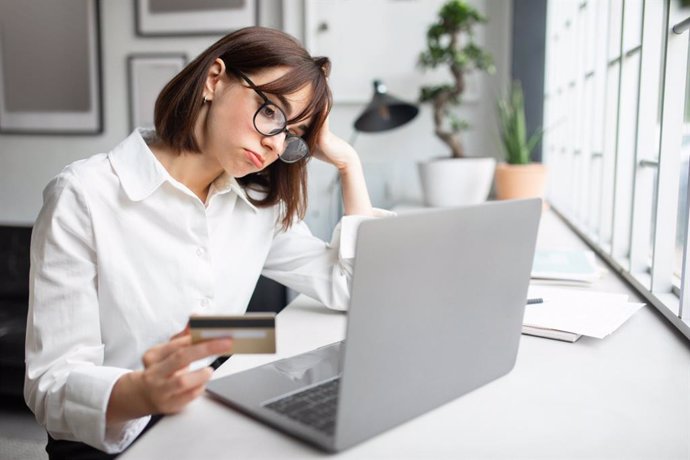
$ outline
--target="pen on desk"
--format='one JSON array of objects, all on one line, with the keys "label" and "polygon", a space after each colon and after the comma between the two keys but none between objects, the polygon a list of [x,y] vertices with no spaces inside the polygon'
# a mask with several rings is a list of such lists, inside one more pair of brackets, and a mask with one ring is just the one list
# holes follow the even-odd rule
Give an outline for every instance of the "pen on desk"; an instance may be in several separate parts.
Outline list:
[{"label": "pen on desk", "polygon": [[544,299],[542,298],[528,298],[526,304],[528,305],[539,304],[544,303]]}]

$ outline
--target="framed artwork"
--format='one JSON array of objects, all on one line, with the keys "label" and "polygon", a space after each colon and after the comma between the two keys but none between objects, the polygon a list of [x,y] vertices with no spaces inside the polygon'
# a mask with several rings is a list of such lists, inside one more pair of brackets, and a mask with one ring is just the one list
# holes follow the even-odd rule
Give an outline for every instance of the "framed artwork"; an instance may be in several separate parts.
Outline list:
[{"label": "framed artwork", "polygon": [[94,0],[77,0],[66,2],[46,2],[39,0],[0,2],[0,119],[0,134],[96,134],[102,132],[102,109],[98,2]]},{"label": "framed artwork", "polygon": [[[418,99],[421,86],[448,83],[453,80],[447,69],[421,70],[417,65],[419,54],[423,51],[428,27],[436,21],[437,11],[446,0],[367,0],[365,15],[360,8],[353,8],[350,1],[305,0],[304,34],[305,44],[313,56],[329,56],[333,64],[329,81],[335,101],[339,103],[362,104],[371,100],[374,80],[382,80],[392,95],[413,103]],[[478,101],[481,79],[473,75],[468,77],[467,90],[463,98],[465,102]],[[295,20],[283,25],[294,30],[299,26]],[[475,38],[482,44],[484,31],[480,29]],[[344,39],[348,41],[347,46],[342,43]]]},{"label": "framed artwork", "polygon": [[215,35],[221,35],[240,28],[258,24],[258,0],[136,0],[136,24],[137,34],[141,36]]},{"label": "framed artwork", "polygon": [[160,92],[167,83],[185,66],[187,59],[184,54],[133,54],[128,56],[128,71],[130,126],[130,131],[137,127],[148,128],[154,128],[154,110],[155,102]]}]

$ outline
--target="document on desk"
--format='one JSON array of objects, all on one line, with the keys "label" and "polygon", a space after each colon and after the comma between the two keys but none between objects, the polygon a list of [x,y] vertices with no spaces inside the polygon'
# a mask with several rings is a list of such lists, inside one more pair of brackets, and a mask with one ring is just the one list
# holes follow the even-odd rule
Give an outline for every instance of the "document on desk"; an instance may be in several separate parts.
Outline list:
[{"label": "document on desk", "polygon": [[593,252],[576,249],[538,249],[535,254],[531,277],[534,279],[560,281],[582,283],[590,283],[597,279],[600,275],[600,271],[595,262],[596,258]]},{"label": "document on desk", "polygon": [[[532,335],[538,335],[539,329],[565,332],[576,335],[583,335],[601,339],[611,334],[645,304],[628,302],[628,295],[597,292],[585,290],[557,288],[531,285],[529,291],[528,298],[541,298],[544,302],[532,304],[526,306],[523,324],[527,329],[524,333]],[[562,340],[575,341],[557,337],[550,337]]]}]

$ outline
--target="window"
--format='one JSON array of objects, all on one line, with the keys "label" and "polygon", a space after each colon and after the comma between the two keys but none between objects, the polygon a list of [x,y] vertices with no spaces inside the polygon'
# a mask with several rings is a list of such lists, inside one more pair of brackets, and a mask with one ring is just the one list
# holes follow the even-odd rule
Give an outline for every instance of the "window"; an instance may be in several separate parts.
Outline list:
[{"label": "window", "polygon": [[547,28],[547,51],[544,156],[552,177],[547,197],[557,211],[573,224],[592,245],[690,339],[690,268],[683,268],[688,254],[690,143],[690,62],[689,46],[690,8],[683,8],[677,0],[591,0],[572,2],[550,0]]},{"label": "window", "polygon": [[[679,280],[681,275],[684,249],[687,240],[688,204],[688,174],[690,166],[690,72],[687,72],[685,87],[684,116],[683,117],[680,155],[679,184],[676,231],[674,266],[674,278]],[[690,55],[686,60],[686,69],[690,62]],[[675,283],[679,285],[679,281]]]}]

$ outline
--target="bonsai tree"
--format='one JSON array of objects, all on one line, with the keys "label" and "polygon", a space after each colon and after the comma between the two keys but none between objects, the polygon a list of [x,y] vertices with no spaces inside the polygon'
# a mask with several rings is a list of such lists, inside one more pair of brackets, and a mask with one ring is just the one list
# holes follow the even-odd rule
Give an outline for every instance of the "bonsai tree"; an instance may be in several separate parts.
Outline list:
[{"label": "bonsai tree", "polygon": [[528,138],[526,127],[524,107],[524,95],[519,81],[513,81],[509,93],[507,97],[498,101],[499,128],[501,141],[506,154],[506,163],[519,165],[530,163],[532,152],[543,136],[543,129],[538,129]]},{"label": "bonsai tree", "polygon": [[450,0],[441,7],[438,14],[438,21],[430,26],[427,32],[427,48],[419,55],[419,66],[424,69],[447,66],[453,78],[453,83],[421,87],[420,102],[431,102],[433,106],[433,113],[436,136],[449,146],[454,158],[464,158],[464,152],[459,133],[470,125],[453,114],[452,107],[460,105],[465,87],[465,77],[468,72],[479,70],[494,73],[493,59],[475,43],[473,34],[475,26],[486,22],[486,18],[464,0]]}]

